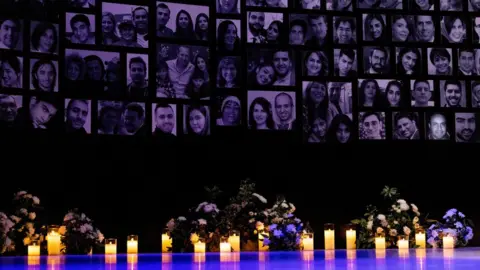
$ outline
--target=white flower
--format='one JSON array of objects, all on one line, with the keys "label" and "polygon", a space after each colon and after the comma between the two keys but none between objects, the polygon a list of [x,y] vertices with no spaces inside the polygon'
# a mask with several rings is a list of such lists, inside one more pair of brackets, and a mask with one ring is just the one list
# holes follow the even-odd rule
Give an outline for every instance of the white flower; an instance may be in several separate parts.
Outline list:
[{"label": "white flower", "polygon": [[412,210],[414,212],[418,212],[418,208],[415,204],[411,204]]},{"label": "white flower", "polygon": [[397,213],[401,213],[402,210],[399,208],[400,209],[396,209],[396,211]]},{"label": "white flower", "polygon": [[373,215],[371,215],[368,217],[368,221],[373,221],[374,218]]},{"label": "white flower", "polygon": [[249,216],[253,216],[254,214],[251,210],[249,213]]},{"label": "white flower", "polygon": [[399,205],[399,209],[402,211],[407,211],[411,208],[410,207],[409,205],[405,203],[406,204],[401,204]]},{"label": "white flower", "polygon": [[381,214],[380,213],[377,217],[378,220],[382,221],[386,219],[385,215]]},{"label": "white flower", "polygon": [[199,225],[207,225],[207,221],[204,219],[198,219]]},{"label": "white flower", "polygon": [[72,212],[69,212],[69,214],[68,212],[66,216],[65,214],[64,220],[65,222],[68,221],[72,220],[74,217]]},{"label": "white flower", "polygon": [[27,214],[28,216],[28,212],[27,209],[23,208],[21,208],[20,211],[20,213],[26,216]]},{"label": "white flower", "polygon": [[199,204],[196,209],[196,212],[199,212],[204,206],[208,204],[207,202],[202,202],[204,203]]},{"label": "white flower", "polygon": [[429,239],[428,237],[427,243],[429,244],[434,248],[438,247],[437,246],[437,242],[436,244],[434,237],[430,237]]},{"label": "white flower", "polygon": [[32,199],[33,198],[32,194],[26,194],[25,197],[29,199]]},{"label": "white flower", "polygon": [[283,235],[282,231],[278,230],[274,230],[273,233],[274,236],[278,238],[279,238]]},{"label": "white flower", "polygon": [[455,226],[458,230],[459,229],[463,228],[463,224],[462,223],[457,221],[455,224]]},{"label": "white flower", "polygon": [[6,214],[2,212],[0,212],[0,220],[7,219],[8,218]]},{"label": "white flower", "polygon": [[412,224],[414,224],[418,223],[419,219],[417,216],[415,217],[414,218],[412,222],[414,223]]},{"label": "white flower", "polygon": [[269,226],[269,230],[271,231],[276,230],[277,226],[277,224],[273,224]]},{"label": "white flower", "polygon": [[389,232],[390,236],[394,237],[397,236],[398,233],[396,229],[391,229]]},{"label": "white flower", "polygon": [[40,201],[38,197],[34,196],[33,195],[32,201],[33,199],[33,204],[39,205],[40,203]]},{"label": "white flower", "polygon": [[258,198],[262,203],[267,203],[266,197],[265,199],[263,196],[262,196],[256,193],[252,193],[252,196],[254,196]]},{"label": "white flower", "polygon": [[99,242],[102,242],[104,239],[104,235],[98,230],[96,231]]},{"label": "white flower", "polygon": [[373,225],[373,221],[368,221],[367,224],[367,228],[368,230],[372,230]]},{"label": "white flower", "polygon": [[249,221],[249,223],[251,223],[255,222],[255,219],[253,218],[252,217]]},{"label": "white flower", "polygon": [[410,236],[411,230],[409,227],[405,226],[403,227],[403,231],[405,234],[406,235],[408,236],[409,234]]},{"label": "white flower", "polygon": [[436,238],[438,235],[438,231],[437,230],[433,230],[431,233],[432,237]]},{"label": "white flower", "polygon": [[458,213],[458,214],[460,218],[465,218],[465,215],[461,212]]},{"label": "white flower", "polygon": [[396,225],[400,223],[396,220],[395,219],[393,223]]},{"label": "white flower", "polygon": [[401,205],[402,204],[407,204],[405,200],[404,199],[401,199],[397,200],[397,203]]},{"label": "white flower", "polygon": [[266,211],[263,212],[263,213],[265,216],[269,216],[269,213]]},{"label": "white flower", "polygon": [[179,216],[178,219],[180,221],[186,221],[186,218],[183,216]]},{"label": "white flower", "polygon": [[5,246],[8,247],[12,244],[12,242],[10,238],[8,237],[6,237],[5,242]]},{"label": "white flower", "polygon": [[30,218],[28,219],[34,220],[36,217],[36,213],[34,212],[30,212],[28,216]]},{"label": "white flower", "polygon": [[80,216],[80,220],[85,220],[86,218],[86,216],[83,212]]},{"label": "white flower", "polygon": [[289,208],[288,204],[284,202],[280,205],[284,208]]},{"label": "white flower", "polygon": [[302,221],[298,218],[296,218],[294,219],[295,223],[299,223]]}]

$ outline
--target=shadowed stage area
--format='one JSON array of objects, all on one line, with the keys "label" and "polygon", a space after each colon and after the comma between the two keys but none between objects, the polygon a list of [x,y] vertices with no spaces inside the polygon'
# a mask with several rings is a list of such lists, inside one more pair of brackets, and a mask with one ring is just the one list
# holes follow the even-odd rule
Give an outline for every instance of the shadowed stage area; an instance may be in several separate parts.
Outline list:
[{"label": "shadowed stage area", "polygon": [[0,258],[0,263],[2,270],[25,269],[88,269],[127,270],[145,269],[180,270],[189,269],[194,270],[210,269],[226,270],[224,269],[238,270],[299,269],[304,270],[325,269],[334,270],[345,269],[349,270],[382,269],[420,269],[450,269],[475,270],[480,269],[480,248],[467,248],[463,249],[411,249],[404,252],[399,250],[386,250],[381,251],[371,250],[347,250],[304,252],[264,252],[218,253],[174,254],[169,253],[157,254],[123,255],[108,255],[49,257],[45,256],[39,257],[8,257]]}]

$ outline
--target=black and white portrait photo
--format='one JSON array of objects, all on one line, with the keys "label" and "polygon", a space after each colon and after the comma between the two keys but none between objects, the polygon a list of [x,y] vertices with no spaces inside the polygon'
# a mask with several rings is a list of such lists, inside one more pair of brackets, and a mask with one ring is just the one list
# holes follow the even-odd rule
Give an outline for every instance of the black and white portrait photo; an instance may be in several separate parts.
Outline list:
[{"label": "black and white portrait photo", "polygon": [[0,94],[0,130],[3,131],[13,127],[16,120],[18,114],[18,110],[23,107],[23,97],[20,95],[16,95]]},{"label": "black and white portrait photo", "polygon": [[480,10],[480,1],[476,0],[469,0],[468,3],[468,11],[473,12],[479,12]]},{"label": "black and white portrait photo", "polygon": [[385,112],[368,111],[366,112],[359,112],[358,117],[358,132],[359,140],[386,140],[385,119]]},{"label": "black and white portrait photo", "polygon": [[395,57],[396,63],[396,75],[423,75],[422,62],[422,53],[421,48],[407,47],[396,47],[396,59]]},{"label": "black and white portrait photo", "polygon": [[14,88],[18,89],[22,88],[23,84],[23,58],[15,55],[9,52],[4,52],[0,51],[0,72],[1,76],[0,81],[0,89],[5,88]]},{"label": "black and white portrait photo", "polygon": [[21,129],[30,130],[40,130],[59,131],[59,128],[62,126],[63,120],[60,113],[63,108],[63,104],[64,100],[56,96],[49,93],[45,93],[37,96],[24,97],[24,102],[25,106],[17,109],[17,116],[14,123],[14,126]]},{"label": "black and white portrait photo", "polygon": [[[416,40],[415,27],[416,29],[414,16],[408,15],[399,14],[391,15],[391,24],[392,42],[410,42]],[[428,0],[421,0],[426,1]]]},{"label": "black and white portrait photo", "polygon": [[435,92],[433,80],[427,80],[420,79],[416,80],[410,80],[411,96],[411,107],[432,107],[435,105],[434,92]]},{"label": "black and white portrait photo", "polygon": [[385,103],[384,104],[386,108],[390,107],[394,108],[401,107],[405,107],[405,105],[409,103],[408,100],[408,93],[404,86],[403,81],[399,80],[382,79],[378,79],[377,82],[384,96]]},{"label": "black and white portrait photo", "polygon": [[59,25],[48,22],[31,21],[30,26],[30,52],[53,54],[58,54],[59,38]]},{"label": "black and white portrait photo", "polygon": [[296,118],[296,99],[295,92],[264,91],[256,90],[249,90],[247,94],[248,113],[247,118],[249,129],[256,130],[282,130],[289,131],[297,129],[300,126]]},{"label": "black and white portrait photo", "polygon": [[452,122],[450,118],[446,113],[432,112],[425,113],[425,118],[426,136],[427,140],[450,140],[451,136],[450,136],[452,129]]},{"label": "black and white portrait photo", "polygon": [[241,66],[240,56],[224,56],[226,57],[219,58],[219,62],[217,67],[216,86],[219,88],[240,88],[242,80],[241,75],[242,72],[240,68]]},{"label": "black and white portrait photo", "polygon": [[[472,20],[472,44],[473,44],[477,45],[480,44],[480,17],[473,17]],[[480,1],[477,2],[480,4]]]},{"label": "black and white portrait photo", "polygon": [[427,48],[428,62],[428,75],[453,75],[452,62],[452,48]]},{"label": "black and white portrait photo", "polygon": [[95,37],[96,26],[95,19],[95,15],[91,14],[71,13],[66,13],[65,36],[66,41],[70,44],[74,44],[95,45],[96,40]]},{"label": "black and white portrait photo", "polygon": [[410,1],[407,1],[406,4],[408,7],[406,8],[410,11],[433,11],[436,3],[437,6],[438,4],[438,2],[434,0],[414,0]]},{"label": "black and white portrait photo", "polygon": [[97,0],[68,0],[68,3],[69,7],[76,8],[91,9],[95,7],[96,1]]},{"label": "black and white portrait photo", "polygon": [[455,120],[455,141],[459,143],[476,143],[480,142],[479,136],[479,132],[476,128],[480,116],[478,113],[468,112],[456,112],[454,116]]},{"label": "black and white portrait photo", "polygon": [[4,18],[0,17],[0,49],[15,50],[23,50],[23,21],[18,19],[8,18]]},{"label": "black and white portrait photo", "polygon": [[98,134],[117,135],[126,135],[145,136],[148,128],[145,124],[145,103],[116,101],[106,101],[102,100],[98,102],[98,128],[97,130]]},{"label": "black and white portrait photo", "polygon": [[[353,11],[354,1],[352,0],[325,0],[326,4],[326,10],[336,11],[345,12],[349,12]],[[314,1],[320,2],[320,0],[306,0],[306,2],[316,2]],[[317,8],[320,9],[320,8],[321,7]],[[303,0],[299,0],[301,1]]]},{"label": "black and white portrait photo", "polygon": [[334,16],[333,19],[333,25],[334,27],[333,32],[333,36],[334,44],[348,44],[353,45],[357,43],[356,24],[356,18],[348,16]]},{"label": "black and white portrait photo", "polygon": [[329,66],[329,60],[326,53],[323,51],[304,51],[303,54],[303,67],[302,65],[303,72],[303,76],[322,77],[328,76],[330,71]]},{"label": "black and white portrait photo", "polygon": [[215,0],[216,4],[216,10],[217,14],[240,14],[241,10],[241,0]]},{"label": "black and white portrait photo", "polygon": [[439,90],[440,96],[440,103],[441,107],[458,108],[465,108],[467,103],[466,98],[466,86],[465,81],[456,80],[452,79],[450,80],[440,80],[439,84],[440,92]]},{"label": "black and white portrait photo", "polygon": [[458,12],[463,11],[463,1],[461,0],[439,0],[439,7],[440,11],[454,11]]},{"label": "black and white portrait photo", "polygon": [[161,102],[152,104],[152,133],[154,137],[159,139],[162,141],[171,141],[175,139],[177,135],[177,105]]},{"label": "black and white portrait photo", "polygon": [[285,25],[283,15],[282,13],[276,13],[257,11],[247,11],[247,43],[264,44],[280,44],[284,43],[287,39],[287,25]]},{"label": "black and white portrait photo", "polygon": [[471,84],[471,91],[472,107],[475,108],[480,108],[480,81],[472,81]]},{"label": "black and white portrait photo", "polygon": [[225,95],[217,97],[218,111],[216,117],[216,126],[239,126],[241,123],[241,116],[242,114],[240,98],[234,95]]},{"label": "black and white portrait photo", "polygon": [[357,0],[357,7],[360,9],[381,9],[398,10],[403,9],[403,3],[405,3],[401,0]]},{"label": "black and white portrait photo", "polygon": [[262,87],[271,86],[295,86],[296,79],[295,68],[295,61],[292,50],[280,49],[273,50],[261,49],[255,49],[247,51],[247,63],[248,81],[251,87],[262,86]]},{"label": "black and white portrait photo", "polygon": [[77,135],[86,134],[91,134],[91,100],[79,99],[65,99],[65,132],[69,134],[79,134]]},{"label": "black and white portrait photo", "polygon": [[421,136],[420,127],[420,118],[418,112],[400,112],[392,112],[392,140],[420,140]]},{"label": "black and white portrait photo", "polygon": [[374,108],[378,109],[383,107],[385,100],[385,93],[382,91],[386,89],[381,89],[377,79],[358,79],[358,97],[359,107]]},{"label": "black and white portrait photo", "polygon": [[463,76],[475,76],[479,73],[477,73],[477,69],[475,61],[476,55],[476,50],[469,48],[459,48],[457,53],[458,57],[458,75]]},{"label": "black and white portrait photo", "polygon": [[[204,5],[195,5],[167,2],[157,2],[157,37],[169,37],[187,40],[192,40],[207,41],[209,37],[210,22],[209,7]],[[225,0],[217,0],[221,2]]]},{"label": "black and white portrait photo", "polygon": [[436,29],[433,17],[432,15],[415,15],[414,18],[414,33],[415,31],[416,42],[430,43],[434,43],[435,41],[435,35]]},{"label": "black and white portrait photo", "polygon": [[381,14],[375,13],[368,14],[362,14],[363,22],[363,41],[381,42],[383,43],[387,41],[387,35],[388,31],[386,25],[386,16]]},{"label": "black and white portrait photo", "polygon": [[[324,47],[328,44],[331,44],[330,38],[327,33],[332,30],[331,27],[332,27],[328,17],[326,15],[316,14],[309,14],[307,17],[308,29],[311,34],[309,34],[310,38],[306,41],[305,45],[312,47]],[[327,29],[330,27],[330,30]]]},{"label": "black and white portrait photo", "polygon": [[[322,1],[320,0],[294,0],[295,6],[296,8],[306,10],[320,10],[322,6]],[[328,8],[328,4],[327,2],[327,6]]]},{"label": "black and white portrait photo", "polygon": [[167,74],[160,72],[161,78],[157,78],[157,97],[184,99],[209,100],[210,96],[210,73],[208,69],[209,65],[209,52],[208,47],[204,46],[182,45],[163,43],[157,44],[157,66],[160,70],[167,69]]},{"label": "black and white portrait photo", "polygon": [[50,59],[51,58],[45,58],[35,59],[31,58],[30,61],[31,72],[30,81],[30,89],[39,91],[50,92],[58,92],[58,62]]},{"label": "black and white portrait photo", "polygon": [[466,18],[460,14],[455,16],[443,16],[441,23],[442,41],[444,44],[453,43],[462,43],[466,42],[467,36],[467,27]]},{"label": "black and white portrait photo", "polygon": [[308,15],[304,14],[290,14],[290,19],[289,23],[288,34],[289,44],[292,45],[305,45],[306,41],[310,39],[311,31],[309,31],[308,19]]},{"label": "black and white portrait photo", "polygon": [[126,68],[127,82],[126,81],[127,89],[127,96],[134,99],[140,99],[148,97],[149,93],[148,84],[149,79],[148,76],[148,55],[144,54],[133,54],[129,53],[127,56],[127,64]]},{"label": "black and white portrait photo", "polygon": [[184,105],[183,107],[184,121],[183,125],[184,133],[189,136],[197,137],[206,136],[210,135],[210,123],[211,119],[210,114],[210,109],[208,106],[200,105]]},{"label": "black and white portrait photo", "polygon": [[241,21],[232,19],[217,19],[217,32],[216,36],[217,40],[217,48],[220,54],[226,54],[235,55],[240,54],[241,42]]},{"label": "black and white portrait photo", "polygon": [[76,85],[87,86],[78,88],[78,91],[85,92],[99,90],[97,89],[90,89],[93,88],[101,88],[101,91],[108,95],[115,96],[124,95],[125,83],[122,79],[122,74],[123,72],[120,66],[120,53],[116,52],[110,52],[87,50],[83,50],[65,49],[65,71],[66,83],[69,87],[68,90],[77,90]]},{"label": "black and white portrait photo", "polygon": [[[329,126],[327,133],[327,137],[326,139],[327,143],[337,143],[344,144],[352,142],[354,138],[352,134],[355,129],[354,124],[352,120],[348,115],[342,114],[337,114],[332,120]],[[318,126],[317,125],[317,130],[320,130]]]},{"label": "black and white portrait photo", "polygon": [[389,47],[372,47],[366,46],[368,47],[363,47],[363,68],[364,74],[368,75],[376,75],[374,74],[382,75],[386,75],[390,74],[391,67],[390,66],[390,52]]},{"label": "black and white portrait photo", "polygon": [[257,7],[276,8],[287,8],[288,6],[288,0],[246,0],[246,6],[249,7]]},{"label": "black and white portrait photo", "polygon": [[102,44],[106,45],[139,48],[148,48],[148,6],[140,6],[114,3],[104,2],[102,4]]},{"label": "black and white portrait photo", "polygon": [[340,49],[334,49],[334,76],[345,77],[356,77],[358,73],[357,70],[357,52],[355,49],[347,48]]}]

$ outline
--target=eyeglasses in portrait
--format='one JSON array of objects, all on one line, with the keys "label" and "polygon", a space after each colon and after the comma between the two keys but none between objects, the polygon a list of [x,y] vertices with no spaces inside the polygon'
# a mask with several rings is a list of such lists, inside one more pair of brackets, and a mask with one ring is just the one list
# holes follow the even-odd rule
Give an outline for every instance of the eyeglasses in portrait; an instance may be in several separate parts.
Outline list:
[{"label": "eyeglasses in portrait", "polygon": [[247,43],[262,44],[284,44],[286,40],[288,34],[282,13],[275,13],[259,11],[248,11],[246,21],[247,19]]},{"label": "eyeglasses in portrait", "polygon": [[248,81],[251,87],[285,86],[295,86],[296,79],[295,68],[295,59],[292,50],[284,49],[251,49],[247,51],[247,75]]},{"label": "eyeglasses in portrait", "polygon": [[145,107],[145,103],[101,100],[98,103],[98,128],[97,130],[98,134],[115,135],[140,136],[145,136],[148,128],[145,124],[146,114]]},{"label": "eyeglasses in portrait", "polygon": [[427,53],[429,61],[428,62],[428,75],[453,75],[452,60],[452,48],[427,48]]},{"label": "eyeglasses in portrait", "polygon": [[216,34],[217,42],[217,49],[220,54],[225,54],[236,55],[240,54],[241,42],[241,21],[232,19],[217,19],[217,36]]},{"label": "eyeglasses in portrait", "polygon": [[164,141],[168,142],[175,139],[177,135],[177,105],[164,102],[160,102],[152,104],[152,133],[154,137]]},{"label": "eyeglasses in portrait", "polygon": [[416,41],[416,29],[415,20],[414,16],[408,15],[398,14],[394,14],[396,15],[391,15],[391,22],[392,42],[411,42]]},{"label": "eyeglasses in portrait", "polygon": [[127,87],[126,91],[128,97],[135,99],[140,99],[148,97],[149,93],[148,84],[149,80],[148,75],[148,54],[136,54],[128,53],[126,57],[127,61],[126,73],[127,81]]},{"label": "eyeglasses in portrait", "polygon": [[[172,38],[187,40],[192,40],[207,41],[209,37],[210,22],[209,7],[205,5],[196,5],[167,2],[157,2],[157,37]],[[173,20],[169,19],[171,18],[176,18]]]},{"label": "eyeglasses in portrait", "polygon": [[363,48],[363,71],[365,75],[389,75],[391,71],[390,60],[390,47],[381,47],[367,46]]},{"label": "eyeglasses in portrait", "polygon": [[440,23],[441,27],[442,39],[443,44],[455,43],[465,43],[467,40],[467,30],[466,19],[462,18],[461,15],[455,15],[453,16],[443,16],[443,17]]},{"label": "eyeglasses in portrait", "polygon": [[102,2],[102,44],[114,46],[138,48],[148,48],[148,6],[140,6],[114,3],[106,2]]},{"label": "eyeglasses in portrait", "polygon": [[50,92],[58,92],[58,62],[44,57],[45,58],[34,59],[30,59],[31,73],[31,82],[30,89],[39,91]]},{"label": "eyeglasses in portrait", "polygon": [[472,106],[474,108],[480,108],[480,81],[471,81],[471,88]]},{"label": "eyeglasses in portrait", "polygon": [[0,130],[8,129],[14,127],[15,121],[16,121],[19,109],[21,109],[23,105],[23,97],[20,95],[0,94]]},{"label": "eyeglasses in portrait", "polygon": [[[157,50],[157,74],[162,77],[157,80],[157,97],[184,99],[191,99],[208,100],[210,97],[210,71],[208,70],[209,64],[209,48],[205,46],[185,45],[162,43],[157,43]],[[165,70],[168,72],[161,72]]]},{"label": "eyeglasses in portrait", "polygon": [[453,126],[451,117],[447,113],[435,112],[426,112],[425,117],[426,136],[427,140],[450,140]]},{"label": "eyeglasses in portrait", "polygon": [[199,137],[206,136],[210,135],[210,107],[203,105],[183,105],[184,120],[183,127],[184,134],[193,137]]},{"label": "eyeglasses in portrait", "polygon": [[435,92],[434,84],[433,80],[426,80],[420,79],[416,80],[410,80],[411,96],[411,107],[431,107],[435,106],[435,101],[433,93]]},{"label": "eyeglasses in portrait", "polygon": [[[458,57],[458,70],[457,74],[461,76],[476,76],[478,73],[477,63],[480,63],[475,59],[479,59],[480,55],[480,50],[476,49],[466,48],[459,48],[457,53]],[[477,52],[478,50],[478,57],[476,56]]]},{"label": "eyeglasses in portrait", "polygon": [[120,62],[120,53],[116,52],[112,52],[88,50],[65,49],[65,81],[68,86],[65,90],[72,92],[88,93],[92,91],[97,94],[101,93],[108,96],[125,96],[125,83],[120,79],[123,78]]},{"label": "eyeglasses in portrait", "polygon": [[241,123],[241,116],[242,114],[240,98],[235,95],[230,95],[226,94],[228,95],[217,96],[216,100],[217,104],[218,111],[216,113],[216,125],[224,127],[231,126],[239,126]]},{"label": "eyeglasses in portrait", "polygon": [[59,25],[48,22],[31,21],[30,26],[30,51],[35,53],[58,54],[59,40]]},{"label": "eyeglasses in portrait", "polygon": [[4,52],[0,51],[0,73],[2,76],[0,79],[0,89],[6,88],[21,89],[23,84],[23,57],[16,56],[10,52]]},{"label": "eyeglasses in portrait", "polygon": [[[354,0],[325,0],[326,2],[326,10],[336,11],[345,12],[353,12]],[[320,0],[306,0],[307,2],[309,1],[313,2],[317,1],[320,2]],[[303,0],[299,0],[301,1]]]},{"label": "eyeglasses in portrait", "polygon": [[329,60],[326,53],[323,51],[304,51],[303,54],[303,67],[302,65],[303,72],[303,76],[318,77],[324,77],[329,75]]},{"label": "eyeglasses in portrait", "polygon": [[333,24],[334,28],[333,35],[334,44],[348,44],[352,45],[357,44],[356,25],[356,18],[348,16],[334,16],[333,19]]},{"label": "eyeglasses in portrait", "polygon": [[217,14],[240,14],[241,10],[241,0],[215,0],[216,4],[216,10]]},{"label": "eyeglasses in portrait", "polygon": [[419,113],[417,112],[406,112],[403,111],[399,112],[393,112],[392,115],[392,140],[421,140],[421,131],[418,129],[421,127]]},{"label": "eyeglasses in portrait", "polygon": [[289,131],[297,129],[300,125],[296,118],[296,97],[295,92],[266,91],[258,90],[248,90],[247,96],[248,110],[247,118],[249,129],[254,130],[280,130]]},{"label": "eyeglasses in portrait", "polygon": [[396,57],[396,75],[408,75],[412,76],[414,75],[418,76],[419,75],[423,75],[422,60],[422,55],[425,55],[422,52],[422,48],[406,47],[395,47]]},{"label": "eyeglasses in portrait", "polygon": [[216,86],[219,88],[225,88],[229,89],[234,88],[239,88],[241,85],[241,72],[240,68],[241,64],[240,57],[236,56],[225,56],[221,58],[220,57],[217,69],[217,81]]},{"label": "eyeglasses in portrait", "polygon": [[449,80],[439,80],[440,96],[440,103],[441,107],[456,108],[466,108],[467,101],[466,92],[466,85],[464,81],[453,79]]},{"label": "eyeglasses in portrait", "polygon": [[246,6],[249,7],[257,7],[276,8],[287,8],[288,6],[288,0],[246,0]]},{"label": "eyeglasses in portrait", "polygon": [[357,52],[355,49],[347,48],[340,49],[334,49],[334,76],[343,77],[357,77],[358,72],[357,71],[358,67],[357,58]]},{"label": "eyeglasses in portrait", "polygon": [[440,11],[454,11],[459,12],[463,11],[463,5],[462,0],[439,0],[439,7]]},{"label": "eyeglasses in portrait", "polygon": [[81,99],[65,99],[65,132],[69,134],[75,134],[80,135],[91,134],[91,110],[92,112],[91,104],[91,100]]},{"label": "eyeglasses in portrait", "polygon": [[386,140],[385,120],[386,120],[385,116],[385,112],[367,111],[358,113],[359,140]]},{"label": "eyeglasses in portrait", "polygon": [[386,23],[386,15],[382,14],[374,13],[371,13],[362,15],[363,21],[363,33],[364,41],[379,42],[387,42],[387,32],[388,34]]},{"label": "eyeglasses in portrait", "polygon": [[95,32],[96,26],[95,19],[95,15],[91,14],[70,13],[66,13],[65,37],[67,44],[76,44],[91,45],[95,45]]},{"label": "eyeglasses in portrait", "polygon": [[403,1],[401,0],[357,0],[357,8],[362,9],[384,9],[395,10],[399,10],[403,9]]},{"label": "eyeglasses in portrait", "polygon": [[414,31],[415,37],[416,42],[427,43],[434,43],[435,41],[435,35],[436,29],[434,21],[434,17],[431,15],[415,15],[414,18],[414,23],[415,27]]},{"label": "eyeglasses in portrait", "polygon": [[63,108],[64,100],[54,94],[48,93],[44,93],[34,96],[24,97],[24,102],[25,106],[17,109],[17,116],[14,122],[14,127],[25,130],[36,130],[59,131],[59,129],[63,124],[63,118],[60,112]]},{"label": "eyeglasses in portrait", "polygon": [[455,141],[459,143],[476,143],[480,142],[479,131],[475,128],[478,124],[479,120],[479,114],[472,112],[456,112],[454,116],[455,118]]},{"label": "eyeglasses in portrait", "polygon": [[23,21],[18,19],[8,18],[0,18],[0,49],[12,50],[16,50],[18,51],[23,50],[23,32],[24,30],[23,25]]},{"label": "eyeglasses in portrait", "polygon": [[97,0],[68,0],[68,3],[70,7],[75,8],[91,9],[95,7],[96,1]]}]

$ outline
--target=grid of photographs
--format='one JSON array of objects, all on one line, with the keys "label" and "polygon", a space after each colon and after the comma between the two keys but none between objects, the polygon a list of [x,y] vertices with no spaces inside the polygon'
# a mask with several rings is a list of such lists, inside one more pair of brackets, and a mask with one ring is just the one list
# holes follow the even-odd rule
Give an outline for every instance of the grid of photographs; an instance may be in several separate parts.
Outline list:
[{"label": "grid of photographs", "polygon": [[157,0],[2,0],[0,7],[0,128],[5,129],[75,134],[148,136],[170,141],[180,136],[205,137],[221,130],[235,133],[240,128],[259,134],[297,133],[299,140],[310,144],[381,140],[413,140],[463,142],[480,142],[480,130],[475,129],[480,113],[480,2],[432,0],[428,1],[376,0]]}]

